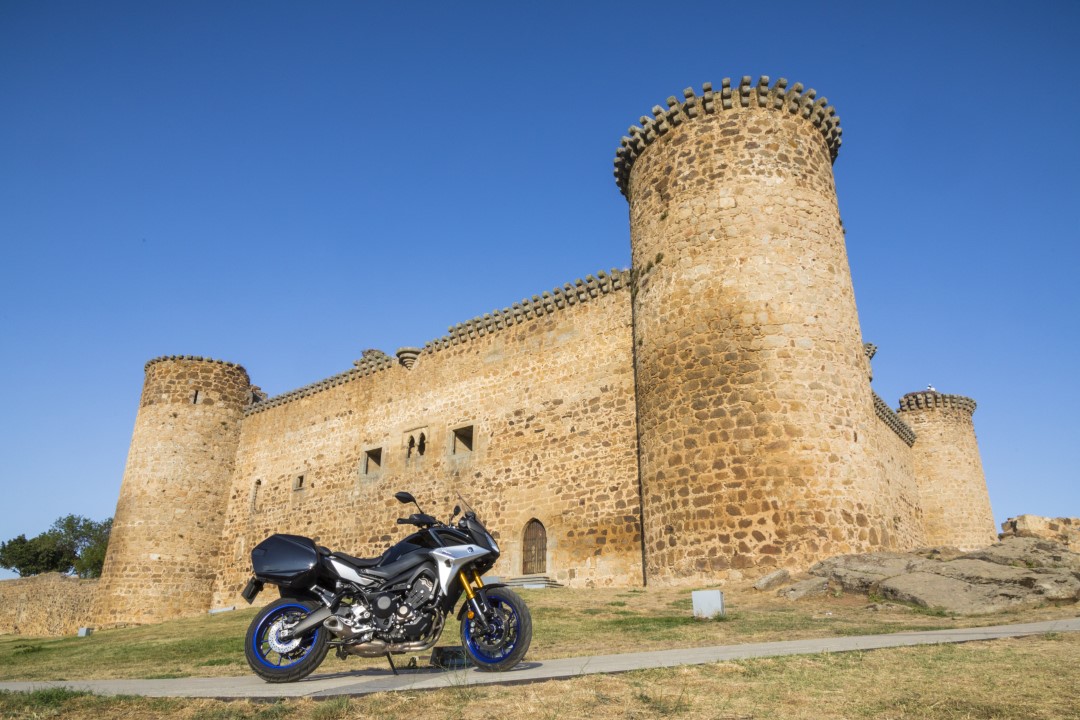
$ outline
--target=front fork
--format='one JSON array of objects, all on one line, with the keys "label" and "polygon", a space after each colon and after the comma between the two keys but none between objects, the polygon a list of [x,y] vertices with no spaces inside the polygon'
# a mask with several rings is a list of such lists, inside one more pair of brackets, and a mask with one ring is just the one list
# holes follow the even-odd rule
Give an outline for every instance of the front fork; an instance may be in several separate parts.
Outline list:
[{"label": "front fork", "polygon": [[[491,628],[486,612],[489,607],[486,596],[486,592],[480,575],[475,569],[471,569],[472,580],[470,580],[463,568],[459,573],[459,579],[466,595],[469,608],[466,612],[466,619],[471,620],[476,620],[481,627],[482,631],[486,632]],[[473,583],[477,586],[474,590]]]}]

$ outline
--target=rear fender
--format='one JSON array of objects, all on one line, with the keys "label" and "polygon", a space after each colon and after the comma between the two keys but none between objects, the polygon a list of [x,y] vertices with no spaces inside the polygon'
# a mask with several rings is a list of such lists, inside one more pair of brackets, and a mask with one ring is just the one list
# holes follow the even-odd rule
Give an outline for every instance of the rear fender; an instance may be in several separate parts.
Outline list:
[{"label": "rear fender", "polygon": [[294,600],[308,600],[322,603],[321,598],[309,590],[298,588],[288,588],[279,586],[278,589],[281,598]]}]

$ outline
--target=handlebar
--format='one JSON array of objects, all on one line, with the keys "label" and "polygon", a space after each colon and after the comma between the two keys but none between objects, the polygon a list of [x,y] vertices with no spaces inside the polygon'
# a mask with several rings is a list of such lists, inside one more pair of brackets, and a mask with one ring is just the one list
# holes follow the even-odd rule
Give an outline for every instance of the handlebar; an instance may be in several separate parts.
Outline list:
[{"label": "handlebar", "polygon": [[440,524],[437,519],[429,515],[421,513],[414,513],[408,518],[397,518],[397,524],[408,524],[420,527],[429,527]]}]

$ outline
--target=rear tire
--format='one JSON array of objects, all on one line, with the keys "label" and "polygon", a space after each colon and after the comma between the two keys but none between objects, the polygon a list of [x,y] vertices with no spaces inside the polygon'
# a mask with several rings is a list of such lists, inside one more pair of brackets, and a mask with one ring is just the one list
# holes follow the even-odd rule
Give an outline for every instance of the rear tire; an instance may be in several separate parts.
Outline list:
[{"label": "rear tire", "polygon": [[521,662],[529,648],[532,637],[532,623],[530,611],[520,596],[506,588],[492,588],[485,593],[494,612],[493,627],[485,634],[476,621],[468,619],[468,606],[462,618],[460,634],[463,648],[479,671],[498,672],[510,670]]},{"label": "rear tire", "polygon": [[279,637],[283,624],[295,624],[320,606],[317,602],[282,598],[264,607],[249,625],[245,640],[245,655],[250,667],[258,676],[271,683],[279,683],[297,681],[311,674],[323,661],[328,651],[328,631],[321,627],[316,628],[300,639],[282,642]]}]

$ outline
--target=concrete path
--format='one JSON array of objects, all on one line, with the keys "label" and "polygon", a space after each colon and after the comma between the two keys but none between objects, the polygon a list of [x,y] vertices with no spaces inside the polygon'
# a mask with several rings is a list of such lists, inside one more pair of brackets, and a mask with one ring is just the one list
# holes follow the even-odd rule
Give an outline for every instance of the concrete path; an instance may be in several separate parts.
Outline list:
[{"label": "concrete path", "polygon": [[0,690],[24,691],[48,687],[67,687],[107,695],[136,695],[158,697],[191,697],[223,699],[305,697],[322,698],[339,695],[363,695],[377,692],[533,682],[601,673],[617,673],[642,669],[701,664],[751,658],[864,650],[895,647],[988,640],[1056,632],[1080,632],[1080,618],[1026,624],[861,636],[856,636],[695,648],[526,662],[506,673],[482,673],[472,670],[441,671],[429,669],[401,670],[401,675],[395,677],[390,670],[369,667],[358,671],[333,674],[316,674],[300,682],[285,684],[267,684],[253,675],[235,677],[144,680],[135,679],[31,682],[0,682]]}]

